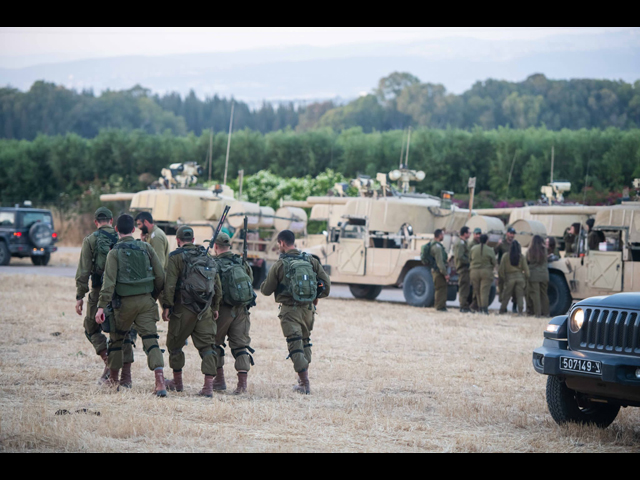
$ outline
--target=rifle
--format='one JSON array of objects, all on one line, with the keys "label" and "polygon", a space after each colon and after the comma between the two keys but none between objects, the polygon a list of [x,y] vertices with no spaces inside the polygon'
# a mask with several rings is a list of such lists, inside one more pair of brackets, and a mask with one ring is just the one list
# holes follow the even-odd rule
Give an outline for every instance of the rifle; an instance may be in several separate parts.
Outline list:
[{"label": "rifle", "polygon": [[209,253],[209,251],[213,246],[222,229],[224,223],[231,208],[230,206],[226,206],[224,211],[221,217],[217,228],[212,239],[211,239],[209,243],[209,247],[207,249],[207,256]]},{"label": "rifle", "polygon": [[248,238],[247,240],[248,232],[248,218],[249,217],[245,216],[244,221],[244,235],[243,256],[243,262],[246,264],[248,261]]}]

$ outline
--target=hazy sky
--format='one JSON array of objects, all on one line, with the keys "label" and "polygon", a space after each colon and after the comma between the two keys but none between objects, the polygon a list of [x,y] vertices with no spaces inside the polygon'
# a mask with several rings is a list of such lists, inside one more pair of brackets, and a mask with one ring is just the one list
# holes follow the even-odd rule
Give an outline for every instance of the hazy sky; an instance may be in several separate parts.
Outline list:
[{"label": "hazy sky", "polygon": [[640,35],[637,27],[0,27],[0,66],[15,68],[44,62],[130,55],[158,55],[245,50],[269,47],[287,47],[299,45],[324,47],[370,43],[397,43],[455,37],[468,37],[489,40],[534,40],[560,34],[571,35],[578,34],[629,31],[633,36]]}]

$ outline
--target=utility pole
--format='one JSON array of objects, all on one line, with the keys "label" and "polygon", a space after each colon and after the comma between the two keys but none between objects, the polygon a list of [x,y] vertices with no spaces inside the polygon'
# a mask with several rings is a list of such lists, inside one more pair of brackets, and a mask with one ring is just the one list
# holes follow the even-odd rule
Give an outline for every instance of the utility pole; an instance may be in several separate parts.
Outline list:
[{"label": "utility pole", "polygon": [[229,162],[230,151],[232,131],[233,127],[234,112],[235,104],[233,100],[232,102],[232,108],[230,124],[227,150],[225,166],[224,180],[223,185],[227,185],[228,166]]},{"label": "utility pole", "polygon": [[472,219],[473,214],[473,210],[475,197],[475,192],[477,180],[477,178],[471,178],[470,177],[468,187],[470,192],[470,196],[469,211],[468,220]]}]

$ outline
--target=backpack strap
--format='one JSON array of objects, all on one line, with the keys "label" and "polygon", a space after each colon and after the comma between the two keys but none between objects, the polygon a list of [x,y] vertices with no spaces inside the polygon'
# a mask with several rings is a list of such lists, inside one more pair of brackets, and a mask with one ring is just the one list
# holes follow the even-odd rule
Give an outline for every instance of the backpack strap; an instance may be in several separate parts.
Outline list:
[{"label": "backpack strap", "polygon": [[116,234],[111,234],[103,230],[99,230],[94,233],[96,237],[100,235],[102,235],[108,238],[114,245],[118,243],[118,235]]}]

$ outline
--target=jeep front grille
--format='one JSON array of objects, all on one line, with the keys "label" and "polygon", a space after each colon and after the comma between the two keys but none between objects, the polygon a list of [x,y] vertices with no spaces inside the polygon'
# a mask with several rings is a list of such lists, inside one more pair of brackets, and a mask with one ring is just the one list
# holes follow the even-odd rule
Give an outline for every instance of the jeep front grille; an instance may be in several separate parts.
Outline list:
[{"label": "jeep front grille", "polygon": [[613,309],[596,309],[586,308],[585,313],[585,322],[582,329],[576,336],[579,341],[580,349],[605,353],[613,353],[629,355],[640,355],[640,316],[638,312]]}]

